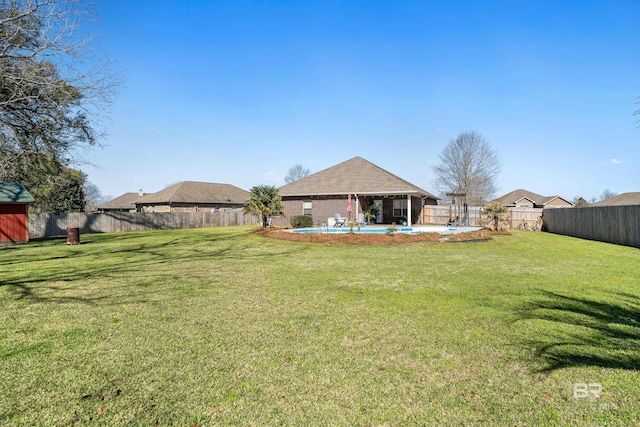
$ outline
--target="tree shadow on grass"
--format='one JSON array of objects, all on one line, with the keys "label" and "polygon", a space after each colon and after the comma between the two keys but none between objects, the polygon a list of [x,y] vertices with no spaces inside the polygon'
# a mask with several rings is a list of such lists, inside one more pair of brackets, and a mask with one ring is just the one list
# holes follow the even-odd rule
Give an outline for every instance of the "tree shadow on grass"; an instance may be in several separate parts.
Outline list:
[{"label": "tree shadow on grass", "polygon": [[[7,247],[16,250],[10,256],[2,257],[0,251],[0,267],[23,262],[43,261],[70,258],[87,257],[98,255],[108,256],[113,254],[130,253],[134,250],[149,248],[164,249],[183,244],[189,244],[193,246],[198,243],[213,243],[236,240],[240,237],[248,235],[247,231],[240,231],[233,233],[218,233],[212,232],[208,229],[198,229],[199,233],[191,230],[190,235],[182,235],[165,240],[153,241],[158,235],[154,236],[153,231],[82,235],[80,245],[66,245],[66,237],[49,237],[31,240],[29,244]],[[48,249],[35,252],[31,250],[35,245],[40,249]],[[166,237],[172,234],[165,234]],[[150,239],[154,243],[149,243]]]},{"label": "tree shadow on grass", "polygon": [[[138,242],[132,234],[124,235],[99,236],[88,244],[68,247],[63,241],[40,253],[31,251],[17,254],[0,261],[0,267],[7,269],[12,265],[23,263],[33,263],[33,270],[27,273],[17,274],[12,277],[0,277],[0,288],[5,287],[15,298],[37,302],[49,302],[58,303],[79,302],[94,305],[106,305],[145,302],[145,295],[154,291],[154,286],[147,285],[157,276],[168,275],[174,276],[177,283],[181,281],[181,264],[199,261],[210,261],[212,271],[225,262],[262,259],[277,259],[290,256],[295,252],[305,251],[304,247],[263,246],[256,248],[255,242],[246,239],[246,233],[190,235],[156,241],[140,234]],[[109,294],[99,292],[91,294],[75,292],[77,281],[117,278],[122,281],[125,276],[127,283],[115,286],[109,285]],[[159,270],[162,266],[175,264],[177,271]],[[45,247],[50,246],[52,242],[44,242]]]},{"label": "tree shadow on grass", "polygon": [[541,298],[525,305],[520,311],[519,322],[527,322],[528,335],[525,339],[526,344],[534,350],[537,361],[542,363],[542,372],[548,372],[563,368],[589,366],[634,370],[640,369],[640,300],[637,296],[625,293],[609,293],[607,298],[597,300],[593,299],[572,297],[546,291]]}]

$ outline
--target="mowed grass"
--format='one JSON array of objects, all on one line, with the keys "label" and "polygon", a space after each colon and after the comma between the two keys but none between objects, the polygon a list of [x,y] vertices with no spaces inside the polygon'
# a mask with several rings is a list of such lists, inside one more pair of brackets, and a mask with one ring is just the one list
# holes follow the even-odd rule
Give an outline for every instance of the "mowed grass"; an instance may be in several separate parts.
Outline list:
[{"label": "mowed grass", "polygon": [[81,236],[81,246],[67,246],[64,240],[48,240],[0,249],[0,425],[35,425],[319,425],[637,425],[640,420],[640,250],[543,233],[515,232],[482,243],[418,243],[388,246],[340,246],[280,241],[252,234],[248,227],[220,228]]}]

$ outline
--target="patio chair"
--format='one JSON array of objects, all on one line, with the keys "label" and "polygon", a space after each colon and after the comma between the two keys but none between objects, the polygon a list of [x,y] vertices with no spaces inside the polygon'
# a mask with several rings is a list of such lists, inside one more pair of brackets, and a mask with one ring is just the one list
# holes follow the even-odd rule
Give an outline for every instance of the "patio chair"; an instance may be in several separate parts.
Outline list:
[{"label": "patio chair", "polygon": [[337,213],[335,213],[334,218],[335,222],[334,223],[334,227],[344,227],[346,224],[346,220],[345,218],[341,218],[339,214]]}]

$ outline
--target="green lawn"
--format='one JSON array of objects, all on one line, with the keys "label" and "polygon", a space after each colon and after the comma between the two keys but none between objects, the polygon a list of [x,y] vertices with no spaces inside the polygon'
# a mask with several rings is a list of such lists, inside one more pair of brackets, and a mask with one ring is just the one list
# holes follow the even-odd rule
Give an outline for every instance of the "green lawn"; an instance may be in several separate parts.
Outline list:
[{"label": "green lawn", "polygon": [[81,236],[81,246],[67,246],[64,240],[48,240],[0,249],[0,424],[5,425],[258,425],[391,425],[637,425],[640,417],[640,250],[536,232],[514,232],[485,243],[421,243],[387,246],[343,246],[286,242],[253,235],[247,227],[222,228]]}]

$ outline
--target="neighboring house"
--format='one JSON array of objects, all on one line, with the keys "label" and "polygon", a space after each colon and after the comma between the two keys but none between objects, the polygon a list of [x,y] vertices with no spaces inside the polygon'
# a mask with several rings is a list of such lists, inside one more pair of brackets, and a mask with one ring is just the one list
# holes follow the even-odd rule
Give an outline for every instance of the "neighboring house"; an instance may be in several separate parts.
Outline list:
[{"label": "neighboring house", "polygon": [[640,192],[628,192],[592,204],[589,206],[612,206],[635,205],[640,205]]},{"label": "neighboring house", "polygon": [[28,206],[36,201],[33,197],[22,184],[14,182],[0,182],[0,244],[19,243],[25,243],[29,241],[28,224]]},{"label": "neighboring house", "polygon": [[136,212],[136,206],[135,202],[144,196],[144,193],[134,192],[128,192],[110,201],[95,207],[100,212]]},{"label": "neighboring house", "polygon": [[570,207],[574,206],[571,202],[559,196],[544,196],[522,189],[518,189],[502,196],[492,201],[493,202],[499,202],[508,208],[539,208],[562,207]]},{"label": "neighboring house", "polygon": [[[437,203],[438,197],[414,185],[360,157],[355,157],[351,159],[283,186],[279,188],[284,208],[284,217],[274,218],[273,225],[288,225],[292,216],[307,214],[312,216],[314,225],[325,223],[337,213],[343,218],[357,219],[357,214],[370,205],[375,204],[380,208],[376,222],[389,224],[394,222],[399,224],[406,220],[409,224],[418,217],[423,205]],[[347,212],[349,194],[352,196],[352,213]],[[409,217],[408,212],[413,213]]]},{"label": "neighboring house", "polygon": [[249,197],[249,192],[229,184],[184,181],[157,192],[140,197],[135,201],[136,209],[141,212],[192,212],[205,210],[216,211],[222,211],[242,208]]}]

